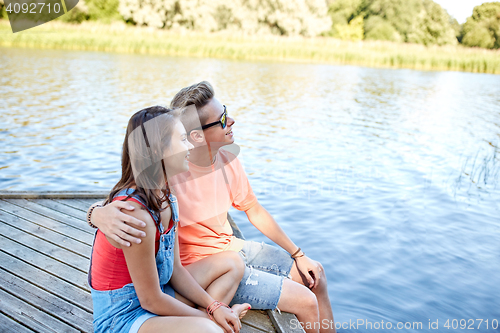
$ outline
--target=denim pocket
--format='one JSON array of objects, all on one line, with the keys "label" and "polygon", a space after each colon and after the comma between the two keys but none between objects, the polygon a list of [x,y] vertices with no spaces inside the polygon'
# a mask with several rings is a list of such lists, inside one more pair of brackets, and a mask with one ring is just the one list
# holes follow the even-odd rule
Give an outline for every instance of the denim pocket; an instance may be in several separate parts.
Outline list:
[{"label": "denim pocket", "polygon": [[113,331],[118,320],[120,316],[128,311],[129,311],[133,304],[133,300],[131,299],[128,300],[129,303],[126,307],[118,312],[113,318],[110,329],[110,332],[114,332]]},{"label": "denim pocket", "polygon": [[157,263],[157,268],[159,276],[159,281],[160,285],[164,285],[168,283],[172,275],[173,269],[173,259],[171,260],[166,259],[160,263]]}]

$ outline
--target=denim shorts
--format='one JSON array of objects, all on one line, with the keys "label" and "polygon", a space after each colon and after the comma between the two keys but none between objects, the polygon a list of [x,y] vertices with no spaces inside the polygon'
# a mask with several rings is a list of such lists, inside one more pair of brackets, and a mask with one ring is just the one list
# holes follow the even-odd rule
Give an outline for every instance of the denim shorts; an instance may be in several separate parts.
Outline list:
[{"label": "denim shorts", "polygon": [[249,303],[253,309],[276,309],[279,301],[283,285],[284,278],[288,278],[294,261],[288,253],[276,247],[265,244],[252,241],[246,241],[239,253],[246,265],[244,275],[232,300],[231,304]]},{"label": "denim shorts", "polygon": [[[142,308],[132,283],[130,283],[119,289],[108,291],[99,291],[91,288],[94,310],[94,314],[99,314],[94,320],[93,327],[95,332],[120,332],[137,333],[142,324],[147,320],[158,315],[149,312]],[[175,293],[169,283],[162,288],[163,292],[175,298]]]}]

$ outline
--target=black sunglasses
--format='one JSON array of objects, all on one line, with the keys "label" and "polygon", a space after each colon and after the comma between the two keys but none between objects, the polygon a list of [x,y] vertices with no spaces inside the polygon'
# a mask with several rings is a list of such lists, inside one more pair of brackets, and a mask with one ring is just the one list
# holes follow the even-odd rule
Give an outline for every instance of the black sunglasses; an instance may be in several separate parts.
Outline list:
[{"label": "black sunglasses", "polygon": [[202,126],[202,130],[209,128],[218,124],[221,124],[222,128],[225,129],[227,125],[227,112],[226,107],[227,106],[223,105],[224,109],[224,111],[221,117],[218,121],[208,124]]}]

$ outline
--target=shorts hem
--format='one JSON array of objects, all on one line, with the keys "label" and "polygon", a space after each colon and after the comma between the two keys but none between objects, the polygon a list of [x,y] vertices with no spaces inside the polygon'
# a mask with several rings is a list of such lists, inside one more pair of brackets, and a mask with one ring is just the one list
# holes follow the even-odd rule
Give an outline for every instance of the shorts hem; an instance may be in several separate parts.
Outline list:
[{"label": "shorts hem", "polygon": [[[249,303],[253,309],[257,310],[261,310],[276,309],[282,294],[283,289],[284,281],[286,277],[272,274],[280,279],[279,286],[277,295],[265,298],[261,297],[255,297],[257,293],[253,293],[249,294],[246,289],[245,291],[241,290],[240,292],[237,291],[233,299],[230,304],[230,306],[236,304]],[[264,296],[261,292],[259,296]],[[262,272],[270,274],[269,272]],[[266,296],[270,296],[268,293]],[[240,290],[240,288],[237,289]]]},{"label": "shorts hem", "polygon": [[283,289],[284,279],[290,277],[290,273],[292,269],[294,261],[286,252],[273,246],[262,243],[251,241],[245,241],[245,245],[239,252],[240,256],[246,264],[245,273],[234,296],[235,303],[250,303],[254,309],[260,310],[277,308]]},{"label": "shorts hem", "polygon": [[129,333],[137,333],[140,328],[145,321],[153,317],[156,317],[157,315],[150,313],[144,313],[135,320],[130,328]]}]

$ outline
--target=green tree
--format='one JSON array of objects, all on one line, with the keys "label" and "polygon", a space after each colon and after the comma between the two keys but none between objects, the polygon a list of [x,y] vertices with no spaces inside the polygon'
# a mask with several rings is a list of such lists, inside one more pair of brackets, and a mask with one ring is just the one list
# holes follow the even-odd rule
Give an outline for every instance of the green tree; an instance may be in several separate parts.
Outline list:
[{"label": "green tree", "polygon": [[329,11],[333,24],[329,35],[339,38],[346,32],[352,31],[349,23],[355,18],[362,16],[364,20],[364,39],[399,41],[433,45],[456,44],[460,29],[458,23],[452,19],[444,9],[432,0],[329,0]]},{"label": "green tree", "polygon": [[462,25],[460,25],[456,19],[450,16],[450,23],[455,33],[455,36],[459,42],[461,42],[462,36]]},{"label": "green tree", "polygon": [[434,45],[457,44],[456,33],[452,25],[452,20],[448,13],[439,5],[431,0],[371,0],[366,9],[366,16],[379,16],[391,24],[401,36],[403,41],[428,45]]},{"label": "green tree", "polygon": [[363,6],[363,0],[333,0],[328,3],[328,12],[332,19],[332,25],[341,24],[347,24],[361,13],[361,9]]},{"label": "green tree", "polygon": [[438,45],[457,44],[456,33],[451,24],[451,19],[448,13],[438,4],[431,0],[422,0],[423,7],[415,18],[411,31],[407,35],[407,42],[418,43],[428,45]]},{"label": "green tree", "polygon": [[402,42],[402,37],[394,27],[386,20],[379,16],[370,16],[365,22],[364,28],[365,32],[365,39],[370,40],[381,40],[398,42]]},{"label": "green tree", "polygon": [[331,25],[331,20],[328,14],[325,0],[237,0],[233,1],[217,0],[120,0],[119,11],[125,20],[140,25],[146,25],[161,28],[182,28],[207,32],[223,30],[242,31],[250,34],[261,33],[273,33],[281,35],[293,35],[316,36],[330,29]]},{"label": "green tree", "polygon": [[118,10],[119,0],[79,0],[78,4],[66,14],[57,19],[64,22],[79,23],[88,20],[100,21],[103,22],[108,23],[115,20],[123,20],[123,19]]},{"label": "green tree", "polygon": [[423,7],[421,0],[372,0],[368,2],[365,15],[368,17],[373,16],[379,16],[392,25],[402,37],[405,42],[409,41],[407,36],[416,28],[415,20],[417,15],[422,15]]},{"label": "green tree", "polygon": [[496,49],[500,48],[500,2],[489,2],[475,7],[472,16],[467,19],[463,26],[463,34],[462,43],[467,46],[488,48],[490,49],[494,48]]},{"label": "green tree", "polygon": [[122,18],[118,10],[119,4],[119,0],[86,0],[86,5],[88,8],[88,15],[90,20],[98,20],[102,21],[107,22],[114,20],[121,20]]},{"label": "green tree", "polygon": [[4,0],[0,0],[0,19],[8,19],[7,12],[5,11]]},{"label": "green tree", "polygon": [[363,15],[360,15],[363,4],[363,0],[337,0],[329,3],[328,7],[328,12],[332,21],[332,26],[330,30],[326,35],[345,40],[351,40],[358,41],[363,39],[364,35],[364,22]]},{"label": "green tree", "polygon": [[343,40],[360,41],[364,38],[363,16],[358,16],[350,21],[348,24],[335,24],[332,31],[332,36],[339,38]]},{"label": "green tree", "polygon": [[80,23],[84,21],[89,19],[88,7],[87,6],[85,0],[79,0],[78,4],[72,9],[69,12],[62,16],[57,19],[58,20],[65,22],[76,23]]}]

